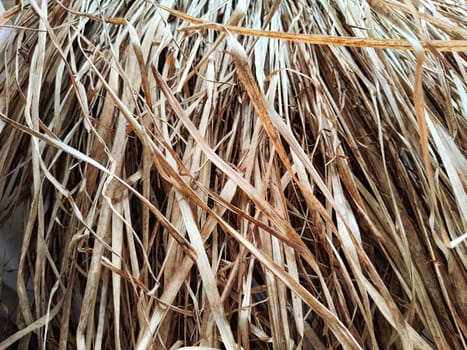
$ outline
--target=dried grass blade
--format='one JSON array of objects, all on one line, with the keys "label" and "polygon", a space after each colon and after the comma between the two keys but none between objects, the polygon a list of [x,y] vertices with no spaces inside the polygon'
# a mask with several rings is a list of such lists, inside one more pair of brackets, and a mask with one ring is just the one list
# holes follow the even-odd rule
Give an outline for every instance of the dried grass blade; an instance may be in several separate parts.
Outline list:
[{"label": "dried grass blade", "polygon": [[[398,39],[357,38],[347,37],[337,37],[321,35],[313,35],[265,31],[233,26],[226,26],[205,21],[185,14],[179,11],[159,5],[160,8],[181,19],[199,25],[180,29],[183,31],[193,31],[203,29],[209,29],[222,32],[227,31],[234,34],[259,37],[280,39],[298,43],[304,43],[318,45],[329,45],[355,47],[383,49],[413,50],[413,46],[408,40]],[[467,40],[452,40],[448,41],[442,40],[429,40],[425,41],[419,41],[424,49],[432,48],[440,51],[455,52],[463,52],[467,51]]]}]

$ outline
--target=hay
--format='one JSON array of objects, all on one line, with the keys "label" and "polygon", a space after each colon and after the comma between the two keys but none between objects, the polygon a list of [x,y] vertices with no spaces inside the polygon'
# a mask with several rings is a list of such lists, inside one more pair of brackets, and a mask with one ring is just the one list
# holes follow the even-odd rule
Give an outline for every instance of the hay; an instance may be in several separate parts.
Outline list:
[{"label": "hay", "polygon": [[24,206],[21,249],[14,292],[17,296],[18,310],[2,301],[2,308],[15,315],[15,330],[0,343],[0,350],[16,343],[24,350],[31,342],[49,349],[149,349],[209,348],[280,349],[466,349],[466,173],[465,147],[467,104],[465,4],[461,1],[394,2],[389,0],[237,2],[209,1],[29,1],[22,1],[1,16],[1,24],[12,30],[0,59],[0,224]]}]

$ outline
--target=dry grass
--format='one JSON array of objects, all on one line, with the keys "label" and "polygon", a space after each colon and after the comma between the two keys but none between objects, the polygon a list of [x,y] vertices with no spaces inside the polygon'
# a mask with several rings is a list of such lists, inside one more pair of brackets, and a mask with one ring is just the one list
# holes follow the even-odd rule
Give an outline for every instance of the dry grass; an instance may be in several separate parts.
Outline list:
[{"label": "dry grass", "polygon": [[466,73],[467,32],[464,1],[411,1],[367,0],[240,2],[210,1],[50,1],[24,0],[1,17],[0,22],[14,28],[0,61],[0,197],[2,222],[23,202],[27,205],[16,289],[18,297],[17,332],[0,343],[1,350],[18,341],[23,350],[32,339],[48,349],[179,349],[183,347],[237,349],[466,349],[467,323],[466,243],[467,219],[465,139],[467,110]]}]

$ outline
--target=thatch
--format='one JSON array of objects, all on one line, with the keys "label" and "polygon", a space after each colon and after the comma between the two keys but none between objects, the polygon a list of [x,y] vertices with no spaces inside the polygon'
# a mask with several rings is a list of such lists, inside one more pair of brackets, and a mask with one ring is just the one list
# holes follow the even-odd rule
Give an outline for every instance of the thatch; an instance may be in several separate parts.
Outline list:
[{"label": "thatch", "polygon": [[466,348],[467,323],[466,243],[467,221],[465,138],[467,109],[466,78],[467,27],[464,1],[321,0],[315,1],[117,1],[23,0],[0,18],[12,30],[0,53],[0,222],[5,222],[15,211],[24,206],[21,252],[17,272],[17,310],[2,301],[17,327],[0,344],[1,350],[15,343],[24,349],[32,342],[48,349],[176,349],[186,346],[234,349],[456,349]]}]

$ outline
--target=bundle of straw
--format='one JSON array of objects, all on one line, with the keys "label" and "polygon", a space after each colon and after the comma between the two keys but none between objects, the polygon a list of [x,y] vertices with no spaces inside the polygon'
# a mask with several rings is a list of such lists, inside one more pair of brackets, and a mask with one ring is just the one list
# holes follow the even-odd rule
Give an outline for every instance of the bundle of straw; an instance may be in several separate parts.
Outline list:
[{"label": "bundle of straw", "polygon": [[14,329],[0,343],[0,350],[15,344],[24,350],[30,344],[49,349],[178,349],[183,347],[241,349],[466,349],[467,324],[466,251],[467,212],[465,143],[467,106],[466,83],[466,6],[462,0],[426,0],[397,2],[392,0],[213,1],[133,0],[23,0],[2,15],[0,24],[11,31],[0,52],[0,222],[4,222],[22,206],[21,246],[14,290],[18,305],[17,311],[3,301],[1,306],[15,316]]}]

